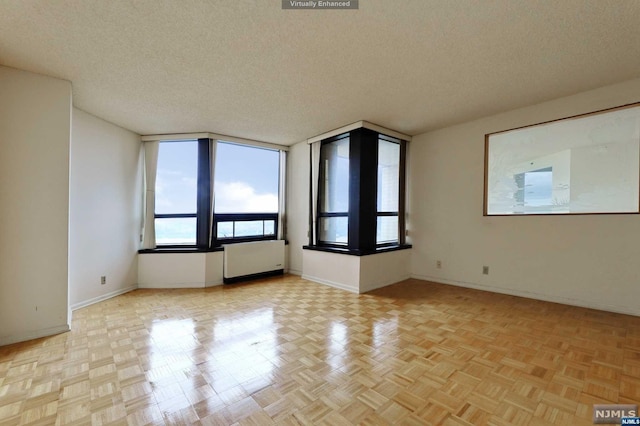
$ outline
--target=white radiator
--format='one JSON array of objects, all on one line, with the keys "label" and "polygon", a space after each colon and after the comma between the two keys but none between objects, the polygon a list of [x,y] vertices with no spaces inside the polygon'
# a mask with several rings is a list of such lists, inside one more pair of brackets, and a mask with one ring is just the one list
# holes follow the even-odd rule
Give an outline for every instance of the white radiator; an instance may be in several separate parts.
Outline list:
[{"label": "white radiator", "polygon": [[271,240],[269,241],[263,241],[243,243],[224,245],[224,283],[231,283],[254,277],[279,274],[283,273],[284,267],[284,255],[285,253],[283,240]]}]

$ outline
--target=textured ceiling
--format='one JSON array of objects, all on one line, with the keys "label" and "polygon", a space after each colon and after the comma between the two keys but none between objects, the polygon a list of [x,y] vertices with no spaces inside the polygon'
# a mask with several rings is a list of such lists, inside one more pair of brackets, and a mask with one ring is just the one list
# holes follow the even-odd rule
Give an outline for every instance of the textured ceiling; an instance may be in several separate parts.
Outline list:
[{"label": "textured ceiling", "polygon": [[366,120],[410,135],[626,80],[640,77],[640,1],[634,0],[360,0],[360,10],[281,10],[281,0],[138,1],[128,0],[0,0],[0,64],[70,80],[73,84],[75,106],[138,133],[149,134],[208,131],[287,145],[358,120]]}]

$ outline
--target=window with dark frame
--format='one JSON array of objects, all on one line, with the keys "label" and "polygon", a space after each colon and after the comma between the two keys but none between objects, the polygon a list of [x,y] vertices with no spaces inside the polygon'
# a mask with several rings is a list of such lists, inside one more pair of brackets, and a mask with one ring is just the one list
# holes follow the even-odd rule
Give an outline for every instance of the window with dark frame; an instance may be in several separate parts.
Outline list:
[{"label": "window with dark frame", "polygon": [[361,128],[321,141],[320,156],[316,228],[317,241],[316,245],[322,247],[344,249],[354,253],[372,253],[381,248],[405,245],[404,233],[405,168],[406,142],[365,128]]},{"label": "window with dark frame", "polygon": [[377,186],[377,209],[376,242],[379,245],[398,243],[399,227],[398,218],[399,214],[400,188],[400,141],[382,136],[378,137]]},{"label": "window with dark frame", "polygon": [[[161,141],[159,145],[156,187],[156,206],[155,210],[156,244],[158,248],[190,248],[204,250],[218,247],[224,244],[277,239],[278,233],[279,205],[278,180],[280,176],[279,163],[280,154],[277,150],[204,139],[196,140]],[[219,157],[215,160],[220,172],[216,171],[215,184],[220,194],[220,206],[212,215],[212,172],[211,168],[212,142],[217,144]],[[249,175],[249,179],[232,179],[234,172]],[[231,174],[228,167],[221,165],[226,163],[235,170]],[[255,187],[267,185],[269,191]],[[256,162],[262,163],[258,168]]]},{"label": "window with dark frame", "polygon": [[161,246],[180,247],[193,246],[197,244],[198,202],[201,196],[198,186],[199,147],[200,143],[197,139],[185,141],[165,141],[159,145],[155,198],[155,216],[156,244]]},{"label": "window with dark frame", "polygon": [[349,152],[350,146],[349,135],[347,134],[322,143],[320,155],[320,167],[319,174],[320,178],[318,212],[318,240],[320,244],[346,246],[348,242],[349,202]]},{"label": "window with dark frame", "polygon": [[215,214],[214,219],[214,233],[215,239],[220,245],[229,242],[243,242],[275,239],[277,235],[278,217],[278,213],[237,213],[235,214]]},{"label": "window with dark frame", "polygon": [[218,141],[216,151],[215,177],[214,181],[215,193],[213,245],[217,246],[232,242],[244,242],[276,239],[278,234],[279,184],[280,153],[276,150],[221,141]]}]

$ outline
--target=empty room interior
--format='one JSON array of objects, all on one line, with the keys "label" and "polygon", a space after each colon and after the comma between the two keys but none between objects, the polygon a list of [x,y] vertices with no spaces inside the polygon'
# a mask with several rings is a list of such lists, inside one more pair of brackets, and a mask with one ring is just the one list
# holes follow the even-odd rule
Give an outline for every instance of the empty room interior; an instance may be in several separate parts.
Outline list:
[{"label": "empty room interior", "polygon": [[317,1],[2,0],[0,10],[0,425],[231,425],[306,424],[587,425],[638,417],[640,386],[640,3],[634,0],[496,1],[385,0]]}]

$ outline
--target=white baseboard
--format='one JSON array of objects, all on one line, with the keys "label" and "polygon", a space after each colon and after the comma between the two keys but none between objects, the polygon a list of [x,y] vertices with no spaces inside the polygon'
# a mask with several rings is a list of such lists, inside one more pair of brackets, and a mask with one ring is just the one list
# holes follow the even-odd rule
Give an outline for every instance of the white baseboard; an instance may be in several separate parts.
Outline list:
[{"label": "white baseboard", "polygon": [[204,287],[207,288],[216,286],[223,285],[223,281],[221,280],[217,280],[215,281],[205,282]]},{"label": "white baseboard", "polygon": [[598,310],[635,316],[640,316],[640,311],[636,308],[625,306],[611,305],[578,299],[550,295],[539,293],[481,284],[455,280],[449,280],[443,278],[412,274],[411,278],[443,284],[492,292],[538,300],[580,307]]},{"label": "white baseboard", "polygon": [[21,342],[54,335],[70,331],[69,325],[63,325],[19,334],[16,335],[0,337],[0,346]]},{"label": "white baseboard", "polygon": [[117,296],[134,290],[138,288],[137,284],[123,289],[119,289],[87,300],[75,303],[70,306],[70,310],[72,311],[109,299]]},{"label": "white baseboard", "polygon": [[161,283],[157,283],[157,282],[149,284],[145,283],[139,283],[138,286],[139,289],[177,289],[200,288],[205,288],[206,284],[203,280],[202,282],[189,282]]},{"label": "white baseboard", "polygon": [[293,275],[299,276],[302,277],[302,271],[294,269],[288,269],[288,271],[286,273]]},{"label": "white baseboard", "polygon": [[358,294],[359,290],[356,288],[350,287],[344,284],[331,281],[307,275],[300,276],[304,279],[315,282],[321,284],[344,290],[349,292]]}]

